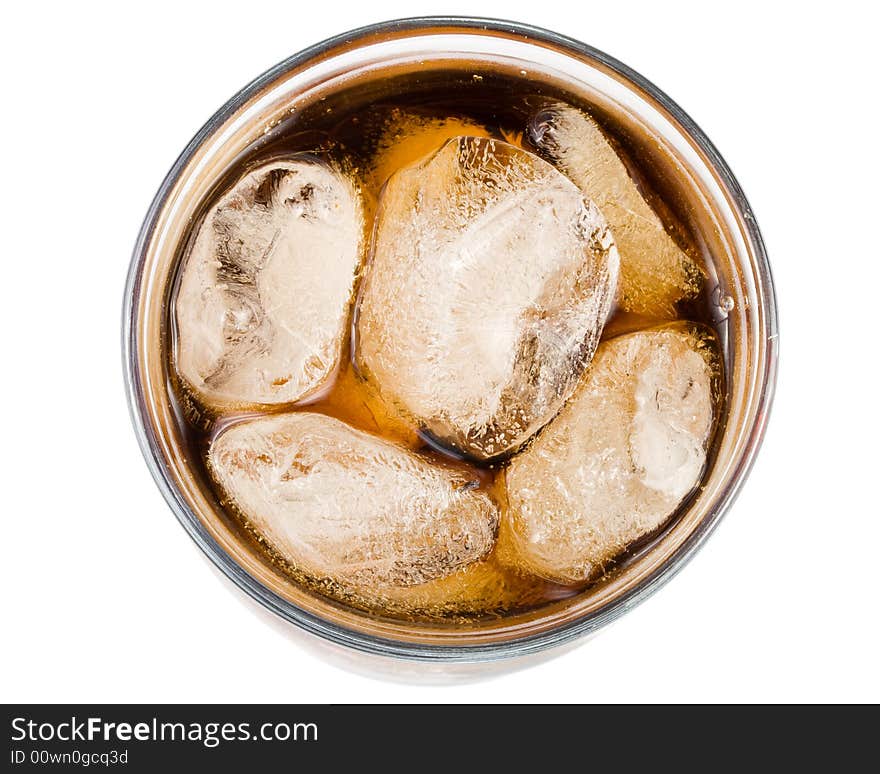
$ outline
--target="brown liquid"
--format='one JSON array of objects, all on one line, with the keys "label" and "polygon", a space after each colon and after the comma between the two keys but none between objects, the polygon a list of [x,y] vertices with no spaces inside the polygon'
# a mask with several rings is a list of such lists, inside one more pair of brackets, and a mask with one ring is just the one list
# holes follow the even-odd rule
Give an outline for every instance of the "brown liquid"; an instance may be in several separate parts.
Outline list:
[{"label": "brown liquid", "polygon": [[[395,108],[482,125],[494,136],[532,151],[523,134],[530,118],[549,101],[563,101],[589,111],[603,127],[667,229],[683,249],[700,263],[709,278],[715,275],[697,225],[696,208],[681,190],[668,184],[662,167],[643,138],[629,136],[607,116],[569,94],[546,89],[524,92],[522,81],[486,72],[479,77],[437,71],[360,86],[334,95],[300,111],[248,149],[215,188],[215,196],[244,174],[245,168],[276,156],[307,152],[340,164],[361,180],[370,218],[388,170],[378,174],[370,171],[371,160]],[[351,606],[381,616],[436,624],[501,617],[529,610],[583,593],[585,585],[563,586],[514,570],[500,562],[495,551],[485,560],[445,578],[408,589],[389,589],[381,599],[360,597],[325,581],[317,582],[301,574],[262,540],[215,488],[204,462],[209,444],[222,428],[258,412],[212,416],[173,378],[173,365],[169,370],[183,439],[194,468],[215,496],[217,504],[244,527],[245,534],[279,572],[316,591]],[[351,358],[351,342],[347,340],[340,365],[332,379],[319,392],[295,404],[275,407],[257,412],[310,411],[335,417],[354,427],[396,443],[443,463],[443,451],[433,447],[412,428],[395,417],[357,373]],[[678,318],[715,326],[721,320],[711,278],[696,297],[678,305]],[[670,321],[617,311],[606,324],[603,339]],[[504,495],[497,465],[470,466],[476,479],[502,506]],[[618,572],[627,561],[647,550],[675,521],[674,516],[663,529],[634,545],[605,569],[608,575]],[[403,147],[393,154],[393,163],[400,166],[420,161],[426,149],[416,144],[408,153]],[[168,330],[173,334],[173,310],[169,308]],[[449,455],[447,464],[469,464],[456,459]],[[687,510],[684,502],[678,512]]]}]

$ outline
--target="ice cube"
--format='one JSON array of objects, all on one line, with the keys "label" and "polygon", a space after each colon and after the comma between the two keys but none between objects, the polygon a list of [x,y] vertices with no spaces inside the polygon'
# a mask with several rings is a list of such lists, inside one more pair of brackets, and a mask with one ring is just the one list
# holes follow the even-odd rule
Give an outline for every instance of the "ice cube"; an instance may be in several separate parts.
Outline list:
[{"label": "ice cube", "polygon": [[233,504],[274,549],[299,571],[316,580],[328,579],[344,587],[409,586],[442,577],[487,555],[494,543],[498,517],[497,508],[466,469],[433,463],[420,456],[323,415],[303,412],[271,415],[229,426],[213,441],[209,453],[209,467]]},{"label": "ice cube", "polygon": [[595,202],[606,219],[615,239],[620,256],[619,305],[625,311],[662,318],[676,317],[675,303],[691,297],[698,292],[703,280],[703,273],[697,262],[683,252],[666,231],[660,219],[642,195],[620,158],[593,119],[584,113],[568,105],[554,104],[539,112],[529,124],[529,138],[538,149],[581,188],[585,196]]},{"label": "ice cube", "polygon": [[245,175],[208,210],[184,263],[174,306],[176,325],[176,368],[182,377],[205,405],[277,404],[295,401],[320,387],[335,369],[345,336],[356,274],[362,257],[364,227],[359,194],[342,174],[308,157],[293,157],[264,164]]},{"label": "ice cube", "polygon": [[384,118],[375,150],[368,166],[368,176],[372,187],[377,193],[391,175],[399,169],[421,160],[439,150],[448,140],[461,136],[490,137],[488,130],[470,119],[453,116],[437,116],[393,107]]},{"label": "ice cube", "polygon": [[581,582],[600,573],[604,565],[636,540],[661,526],[699,481],[705,465],[707,444],[714,416],[713,377],[718,367],[717,342],[709,329],[680,323],[612,338],[600,346],[581,384],[567,405],[527,450],[512,460],[505,474],[508,508],[503,519],[501,553],[537,575],[562,582]]},{"label": "ice cube", "polygon": [[535,578],[501,566],[490,557],[462,568],[445,577],[409,587],[376,587],[357,590],[347,601],[360,601],[368,608],[380,608],[387,613],[425,619],[472,618],[476,616],[492,616],[534,605],[544,601],[550,585],[537,582]]},{"label": "ice cube", "polygon": [[593,355],[614,294],[618,260],[614,241],[600,213],[563,174],[533,154],[494,139],[462,137],[450,141],[422,164],[401,170],[388,180],[380,200],[372,252],[357,312],[356,356],[359,369],[376,387],[384,400],[411,418],[437,440],[481,461],[514,451],[558,411]]}]

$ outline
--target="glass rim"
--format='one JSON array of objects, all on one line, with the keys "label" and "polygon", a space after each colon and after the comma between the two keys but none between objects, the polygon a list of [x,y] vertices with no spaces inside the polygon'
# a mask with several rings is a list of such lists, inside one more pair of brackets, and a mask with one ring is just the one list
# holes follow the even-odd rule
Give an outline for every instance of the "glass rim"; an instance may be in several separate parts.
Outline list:
[{"label": "glass rim", "polygon": [[[238,91],[202,126],[175,161],[155,195],[136,239],[125,287],[122,324],[124,377],[130,415],[142,454],[161,493],[182,526],[211,562],[253,600],[283,619],[328,641],[370,654],[430,662],[486,662],[533,654],[597,631],[652,595],[684,567],[726,514],[748,476],[762,441],[775,390],[778,361],[778,318],[772,273],[761,234],[745,194],[722,156],[691,117],[658,87],[623,63],[587,44],[542,28],[507,20],[458,16],[426,16],[391,20],[356,28],[313,45],[281,61]],[[284,73],[330,51],[385,32],[404,33],[439,27],[514,34],[554,46],[564,52],[591,58],[640,89],[667,111],[707,158],[709,164],[731,197],[731,206],[740,218],[752,251],[758,282],[759,303],[763,309],[761,335],[767,346],[763,372],[756,377],[757,401],[751,428],[726,485],[711,510],[669,559],[649,576],[599,609],[571,622],[534,635],[498,642],[457,645],[415,643],[385,638],[341,626],[302,609],[267,588],[232,559],[214,539],[190,507],[170,477],[144,409],[136,344],[137,305],[144,257],[159,216],[177,179],[197,150],[241,106]]]}]

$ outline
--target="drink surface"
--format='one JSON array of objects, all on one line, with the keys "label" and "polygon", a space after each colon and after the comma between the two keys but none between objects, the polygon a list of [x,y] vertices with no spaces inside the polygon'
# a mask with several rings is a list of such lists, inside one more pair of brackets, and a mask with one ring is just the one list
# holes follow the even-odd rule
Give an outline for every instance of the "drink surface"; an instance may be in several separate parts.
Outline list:
[{"label": "drink surface", "polygon": [[[639,136],[579,97],[515,78],[486,72],[433,71],[352,87],[298,111],[251,147],[216,185],[214,198],[204,204],[204,212],[237,180],[262,163],[303,153],[333,166],[355,181],[362,195],[365,222],[372,226],[387,178],[402,169],[422,163],[448,140],[459,136],[492,138],[541,156],[562,169],[570,160],[547,143],[548,111],[569,108],[592,116],[638,192],[656,216],[669,245],[657,247],[658,252],[680,250],[697,270],[686,272],[686,292],[670,295],[660,279],[658,295],[639,295],[640,289],[625,273],[601,336],[600,346],[618,337],[683,321],[714,330],[718,316],[718,300],[713,297],[712,258],[700,232],[697,196],[667,176],[650,138]],[[596,563],[584,575],[530,571],[530,566],[511,559],[512,544],[502,523],[499,542],[484,556],[450,573],[415,584],[360,587],[304,572],[275,547],[218,485],[208,461],[210,447],[225,430],[251,418],[295,412],[324,414],[360,431],[410,450],[430,463],[464,475],[503,512],[509,507],[506,476],[507,459],[474,459],[403,419],[366,378],[357,359],[357,325],[344,338],[338,363],[321,386],[294,403],[216,409],[205,405],[176,374],[172,359],[180,335],[173,302],[169,304],[169,374],[187,454],[225,517],[236,521],[268,562],[279,572],[317,593],[370,614],[414,622],[449,623],[498,619],[581,595],[623,567],[632,555],[647,548],[687,506],[687,498],[660,524]],[[721,353],[711,389],[717,402],[715,429],[708,437],[707,470],[713,459],[712,443],[723,420]],[[181,251],[181,264],[196,239],[196,230]],[[570,174],[580,188],[590,184]]]}]

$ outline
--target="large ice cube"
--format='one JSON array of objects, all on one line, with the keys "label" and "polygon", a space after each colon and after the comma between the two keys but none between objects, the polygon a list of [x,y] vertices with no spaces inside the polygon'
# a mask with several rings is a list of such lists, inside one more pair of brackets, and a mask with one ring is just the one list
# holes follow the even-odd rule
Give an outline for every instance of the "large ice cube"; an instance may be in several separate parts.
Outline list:
[{"label": "large ice cube", "polygon": [[527,450],[511,461],[505,475],[509,505],[502,524],[503,555],[513,553],[518,564],[543,577],[564,582],[581,582],[601,572],[603,565],[637,539],[660,527],[699,481],[706,461],[706,448],[713,421],[713,375],[719,364],[714,336],[706,327],[677,324],[621,336],[602,343],[583,381],[567,405]]},{"label": "large ice cube", "polygon": [[622,310],[657,317],[675,317],[675,302],[695,296],[704,278],[698,263],[684,253],[666,231],[660,219],[642,195],[620,158],[593,119],[575,108],[557,103],[539,112],[529,124],[529,137],[533,144],[580,187],[586,197],[595,202],[606,219],[615,239],[620,256],[619,303]]},{"label": "large ice cube", "polygon": [[499,513],[490,498],[477,487],[478,481],[464,469],[433,463],[402,448],[355,429],[334,418],[312,413],[290,413],[264,417],[233,425],[216,437],[209,451],[209,466],[228,497],[266,541],[298,570],[315,579],[330,579],[348,590],[354,587],[409,586],[442,577],[487,555],[494,543]]},{"label": "large ice cube", "polygon": [[349,181],[336,171],[316,161],[300,157],[266,163],[244,176],[209,209],[185,260],[174,305],[177,330],[176,363],[179,374],[207,405],[274,404],[296,401],[321,386],[337,365],[346,330],[356,273],[361,259],[364,230],[359,196]]},{"label": "large ice cube", "polygon": [[517,448],[557,413],[595,350],[614,293],[618,261],[613,239],[600,213],[564,175],[536,156],[501,141],[464,136],[451,141],[422,164],[399,171],[386,184],[379,205],[372,253],[357,313],[357,364],[386,400],[442,442],[478,459],[492,458]]}]

